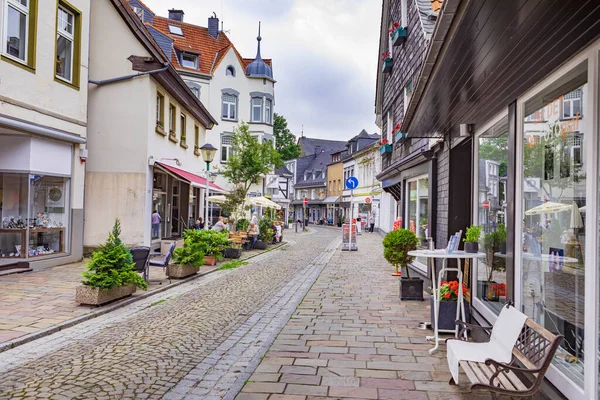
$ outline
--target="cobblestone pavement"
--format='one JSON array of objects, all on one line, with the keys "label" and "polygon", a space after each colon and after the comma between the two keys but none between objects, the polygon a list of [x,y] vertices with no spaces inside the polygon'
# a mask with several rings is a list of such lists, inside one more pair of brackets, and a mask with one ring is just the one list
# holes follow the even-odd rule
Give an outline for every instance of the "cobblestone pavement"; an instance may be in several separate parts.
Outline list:
[{"label": "cobblestone pavement", "polygon": [[[183,388],[176,385],[185,377],[188,389],[194,390],[199,380],[210,380],[205,376],[200,376],[200,370],[226,370],[235,374],[223,374],[220,388],[213,388],[220,397],[242,377],[247,368],[260,354],[258,348],[269,342],[269,335],[260,333],[269,326],[273,335],[285,320],[267,311],[278,306],[283,313],[288,308],[293,311],[295,304],[290,293],[307,288],[324,264],[323,255],[331,243],[339,242],[339,233],[332,230],[312,230],[309,234],[288,234],[286,239],[296,242],[291,245],[253,258],[249,265],[232,270],[220,271],[132,304],[114,312],[0,354],[0,399],[16,398],[89,399],[153,398],[178,397]],[[210,368],[205,368],[207,357],[219,361],[217,355],[226,356],[229,348],[234,355],[241,351],[245,361],[231,364],[209,361]],[[189,393],[186,398],[209,398],[202,394]],[[263,308],[276,296],[282,301]],[[297,285],[288,286],[291,281],[303,282]],[[275,320],[269,324],[268,318]]]},{"label": "cobblestone pavement", "polygon": [[[114,306],[116,302],[100,307],[78,305],[75,301],[75,289],[80,283],[82,279],[81,273],[85,270],[85,262],[80,262],[27,273],[0,276],[0,344],[29,334],[38,332],[56,325],[101,309]],[[163,287],[169,283],[162,268],[152,267],[150,271],[150,284],[147,291],[152,291]],[[255,256],[259,251],[244,252],[243,257]],[[215,267],[201,267],[201,272],[207,272]],[[146,292],[138,290],[132,297],[138,297]]]},{"label": "cobblestone pavement", "polygon": [[381,237],[375,234],[364,234],[358,237],[358,252],[342,252],[338,250],[272,345],[267,354],[239,394],[236,400],[311,400],[338,399],[449,400],[467,398],[483,399],[488,397],[473,397],[448,384],[450,376],[446,362],[445,345],[440,345],[440,351],[430,355],[428,351],[433,345],[424,338],[431,332],[415,329],[419,321],[429,321],[429,302],[399,302],[398,279],[391,276],[393,269],[382,257]]}]

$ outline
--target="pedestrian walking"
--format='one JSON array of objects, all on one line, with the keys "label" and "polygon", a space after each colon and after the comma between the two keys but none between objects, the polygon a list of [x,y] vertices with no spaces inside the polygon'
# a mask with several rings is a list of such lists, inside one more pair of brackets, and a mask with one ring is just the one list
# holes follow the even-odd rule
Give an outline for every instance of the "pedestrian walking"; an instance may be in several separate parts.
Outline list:
[{"label": "pedestrian walking", "polygon": [[359,217],[356,218],[357,234],[360,235],[361,235],[361,218]]},{"label": "pedestrian walking", "polygon": [[154,211],[151,217],[152,229],[152,237],[154,238],[158,238],[159,236],[160,224],[162,220],[161,216],[158,212],[158,210],[154,210]]},{"label": "pedestrian walking", "polygon": [[372,215],[369,220],[370,225],[369,232],[369,233],[373,233],[374,231],[375,221],[375,217]]}]

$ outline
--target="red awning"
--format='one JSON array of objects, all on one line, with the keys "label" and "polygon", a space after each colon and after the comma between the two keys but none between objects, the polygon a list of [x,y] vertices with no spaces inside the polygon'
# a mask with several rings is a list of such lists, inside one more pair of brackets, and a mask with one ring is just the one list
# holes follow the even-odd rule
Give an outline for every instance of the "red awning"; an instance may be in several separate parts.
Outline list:
[{"label": "red awning", "polygon": [[[206,179],[192,173],[162,163],[156,162],[155,164],[185,181],[190,183],[194,187],[202,188],[206,188]],[[226,191],[213,183],[209,183],[209,189],[221,192],[225,192]]]}]

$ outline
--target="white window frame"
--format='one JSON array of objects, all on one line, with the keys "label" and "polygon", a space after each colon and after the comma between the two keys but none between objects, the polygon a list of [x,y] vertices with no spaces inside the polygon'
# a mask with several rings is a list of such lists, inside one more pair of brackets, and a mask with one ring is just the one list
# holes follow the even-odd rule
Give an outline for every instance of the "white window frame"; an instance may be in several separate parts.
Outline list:
[{"label": "white window frame", "polygon": [[270,99],[266,99],[264,105],[265,103],[265,123],[270,124],[272,123],[272,100]]},{"label": "white window frame", "polygon": [[[408,224],[409,218],[409,209],[408,204],[410,200],[410,189],[409,184],[416,181],[417,185],[416,190],[417,190],[416,209],[416,218],[418,219],[420,212],[420,203],[418,198],[419,188],[419,180],[426,179],[428,180],[428,188],[431,189],[431,187],[429,184],[429,174],[424,174],[405,180],[405,198],[404,207],[405,223]],[[411,265],[416,267],[423,272],[427,274],[427,265],[420,262],[415,258],[411,264]],[[428,215],[428,227],[430,226],[429,221],[430,215]],[[428,196],[428,206],[430,201],[430,196]],[[418,222],[416,220],[416,225]]]},{"label": "white window frame", "polygon": [[[222,163],[226,163],[229,159],[232,153],[232,143],[228,143],[226,144],[224,143],[224,139],[233,140],[233,136],[230,134],[224,134],[222,135],[221,136],[221,150],[219,158],[221,162]],[[223,148],[225,148],[226,152],[226,155],[224,159],[223,155]]]},{"label": "white window frame", "polygon": [[184,36],[183,33],[182,29],[180,26],[174,25],[169,24],[168,27],[170,34],[173,34],[179,36]]},{"label": "white window frame", "polygon": [[[3,19],[3,36],[1,54],[24,65],[28,65],[28,55],[30,37],[29,36],[30,12],[29,8],[31,0],[28,1],[27,6],[23,6],[18,0],[4,0],[2,11],[4,16]],[[26,19],[25,28],[24,60],[9,54],[6,48],[8,39],[8,7],[11,7],[17,11],[25,15]]]},{"label": "white window frame", "polygon": [[[237,104],[238,100],[237,96],[228,94],[224,94],[222,97],[221,116],[222,120],[235,121],[237,120]],[[223,117],[223,106],[226,105],[227,107],[228,112],[227,113],[227,117]],[[235,99],[234,100],[233,102],[228,99],[226,99],[226,96],[230,96]],[[231,116],[231,111],[233,110],[234,117],[233,118],[229,117]]]},{"label": "white window frame", "polygon": [[[582,114],[580,110],[579,116],[576,116],[573,111],[574,109],[573,104],[575,101],[579,102],[579,107],[581,111],[582,95],[583,97],[582,91],[579,89],[574,91],[570,92],[563,96],[562,99],[561,119],[582,118]],[[577,97],[565,98],[565,97],[574,93],[578,92],[579,96]],[[566,116],[567,107],[569,111],[569,116]]]},{"label": "white window frame", "polygon": [[132,9],[137,16],[139,17],[142,22],[144,22],[144,11],[142,7],[136,6],[132,6]]},{"label": "white window frame", "polygon": [[407,27],[408,23],[407,12],[408,14],[408,3],[407,5],[408,0],[401,0],[401,20],[400,22],[402,27],[405,28]]},{"label": "white window frame", "polygon": [[73,21],[72,26],[73,33],[69,33],[65,31],[60,29],[57,20],[57,40],[56,47],[58,51],[58,36],[61,36],[65,39],[71,41],[71,54],[70,58],[71,62],[70,75],[70,79],[67,79],[55,73],[55,77],[71,84],[73,80],[74,70],[74,58],[75,38],[74,34],[76,27],[76,18],[75,14],[71,12],[62,6],[58,5],[58,9],[71,16]]},{"label": "white window frame", "polygon": [[393,133],[392,135],[393,129],[393,114],[392,110],[388,110],[387,115],[387,127],[386,138],[387,138],[389,142],[393,142]]},{"label": "white window frame", "polygon": [[[196,69],[198,69],[198,55],[192,53],[186,52],[182,52],[181,55],[181,66],[185,68]],[[193,58],[193,66],[191,67],[187,65],[184,65],[184,59],[185,57],[189,57]]]},{"label": "white window frame", "polygon": [[[263,114],[263,108],[264,102],[262,98],[258,97],[253,97],[251,100],[251,122],[264,122],[261,120],[257,120],[253,117],[255,117],[254,111],[256,108],[260,108],[259,113],[259,114],[262,118]],[[259,104],[255,104],[255,100],[259,101],[261,103]]]}]

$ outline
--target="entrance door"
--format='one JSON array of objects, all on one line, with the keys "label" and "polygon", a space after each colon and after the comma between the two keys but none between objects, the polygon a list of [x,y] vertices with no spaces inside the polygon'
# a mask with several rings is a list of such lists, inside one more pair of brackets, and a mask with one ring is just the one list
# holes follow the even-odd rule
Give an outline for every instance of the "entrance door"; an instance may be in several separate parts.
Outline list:
[{"label": "entrance door", "polygon": [[157,230],[153,227],[151,235],[152,240],[159,240],[166,235],[165,234],[167,225],[166,211],[167,213],[166,204],[166,192],[154,191],[153,196],[153,203],[152,212],[153,214],[156,210],[161,217],[161,221]]},{"label": "entrance door", "polygon": [[180,213],[180,209],[179,211],[180,203],[180,183],[177,179],[173,179],[172,195],[171,220],[171,235],[177,238],[180,234],[180,219],[179,221]]}]

